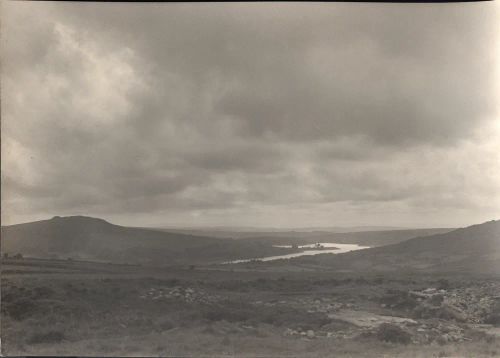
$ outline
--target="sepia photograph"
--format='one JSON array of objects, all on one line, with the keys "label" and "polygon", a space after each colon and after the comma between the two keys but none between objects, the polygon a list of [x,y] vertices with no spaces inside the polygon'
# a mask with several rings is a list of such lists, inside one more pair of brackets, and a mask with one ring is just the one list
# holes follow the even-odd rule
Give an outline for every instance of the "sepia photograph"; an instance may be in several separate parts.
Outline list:
[{"label": "sepia photograph", "polygon": [[500,3],[493,1],[457,2],[133,2],[21,1],[5,0],[0,3],[1,123],[1,193],[0,356],[100,357],[252,357],[361,358],[500,357]]}]

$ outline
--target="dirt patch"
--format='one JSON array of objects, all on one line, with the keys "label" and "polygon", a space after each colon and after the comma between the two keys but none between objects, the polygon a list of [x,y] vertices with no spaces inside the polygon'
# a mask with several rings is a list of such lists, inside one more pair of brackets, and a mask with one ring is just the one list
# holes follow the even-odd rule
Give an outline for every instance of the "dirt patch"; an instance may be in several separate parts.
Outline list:
[{"label": "dirt patch", "polygon": [[401,325],[416,325],[419,323],[413,319],[401,317],[380,315],[364,311],[348,310],[342,310],[337,313],[329,314],[328,317],[334,319],[347,322],[358,327],[367,328],[374,328],[379,326],[385,323],[389,323]]}]

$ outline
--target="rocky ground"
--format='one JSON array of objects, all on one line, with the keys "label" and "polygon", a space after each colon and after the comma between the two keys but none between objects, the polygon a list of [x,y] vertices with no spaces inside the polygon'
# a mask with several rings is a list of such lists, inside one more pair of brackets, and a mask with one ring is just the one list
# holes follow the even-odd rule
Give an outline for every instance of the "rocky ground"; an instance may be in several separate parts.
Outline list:
[{"label": "rocky ground", "polygon": [[448,356],[500,356],[500,280],[492,277],[447,277],[401,275],[397,277],[365,276],[324,272],[243,272],[200,269],[153,270],[131,275],[128,268],[108,267],[105,273],[78,273],[2,274],[2,350],[6,355],[124,355],[197,356],[201,355],[328,356],[389,356],[415,357]]},{"label": "rocky ground", "polygon": [[[500,304],[500,284],[496,282],[486,282],[472,287],[445,288],[429,287],[418,290],[387,289],[382,295],[367,296],[364,300],[329,295],[322,297],[317,294],[312,297],[303,296],[281,299],[261,299],[248,301],[255,309],[283,307],[312,314],[321,314],[332,322],[342,322],[341,328],[336,324],[326,324],[318,329],[312,329],[305,326],[284,327],[282,334],[289,337],[304,339],[358,339],[364,337],[375,337],[381,340],[396,343],[410,343],[419,344],[460,342],[471,341],[481,332],[493,337],[500,336],[500,329],[496,328],[500,320],[499,310]],[[142,300],[179,300],[190,303],[215,304],[222,302],[225,297],[202,289],[176,286],[168,288],[158,288],[152,287],[139,295]],[[256,327],[242,324],[235,330],[251,330]]]},{"label": "rocky ground", "polygon": [[158,288],[154,287],[149,288],[146,292],[139,295],[140,299],[159,300],[165,300],[178,299],[188,303],[192,303],[209,304],[214,303],[221,300],[221,296],[209,294],[207,292],[201,289],[197,289],[189,287],[184,287],[177,286],[173,287]]}]

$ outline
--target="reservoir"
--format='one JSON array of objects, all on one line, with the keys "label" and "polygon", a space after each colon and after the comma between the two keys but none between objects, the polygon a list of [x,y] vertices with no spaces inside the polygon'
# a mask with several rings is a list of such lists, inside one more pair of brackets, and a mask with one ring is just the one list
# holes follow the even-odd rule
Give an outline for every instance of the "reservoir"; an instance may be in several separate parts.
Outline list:
[{"label": "reservoir", "polygon": [[[248,262],[253,261],[268,261],[293,258],[302,256],[324,254],[328,253],[333,254],[337,254],[369,248],[369,246],[361,246],[357,244],[350,244],[328,243],[319,243],[315,244],[301,245],[297,247],[300,249],[304,249],[304,251],[290,254],[257,258],[237,260],[226,262],[226,264],[231,264]],[[288,248],[292,248],[292,245],[274,245],[274,247]],[[319,245],[323,248],[316,249]]]}]

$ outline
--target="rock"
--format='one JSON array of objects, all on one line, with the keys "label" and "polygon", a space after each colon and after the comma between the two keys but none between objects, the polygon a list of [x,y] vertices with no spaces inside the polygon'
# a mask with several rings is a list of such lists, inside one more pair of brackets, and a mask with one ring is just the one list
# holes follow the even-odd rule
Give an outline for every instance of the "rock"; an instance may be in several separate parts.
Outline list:
[{"label": "rock", "polygon": [[425,299],[429,296],[428,295],[422,292],[414,291],[409,291],[409,296],[416,297],[421,299]]},{"label": "rock", "polygon": [[307,333],[307,337],[310,338],[314,338],[315,336],[315,332],[312,330],[308,330]]},{"label": "rock", "polygon": [[441,304],[444,300],[444,295],[440,294],[434,294],[436,295],[432,295],[429,300],[430,303],[436,305],[441,305]]},{"label": "rock", "polygon": [[439,340],[439,341],[444,343],[449,342],[451,341],[451,337],[447,334],[442,334]]},{"label": "rock", "polygon": [[466,313],[457,308],[447,304],[443,304],[441,308],[441,316],[443,316],[443,318],[452,318],[460,322],[464,322],[467,321],[467,317]]},{"label": "rock", "polygon": [[288,328],[287,328],[284,333],[284,335],[288,336],[293,335],[293,331],[294,332],[292,329]]}]

